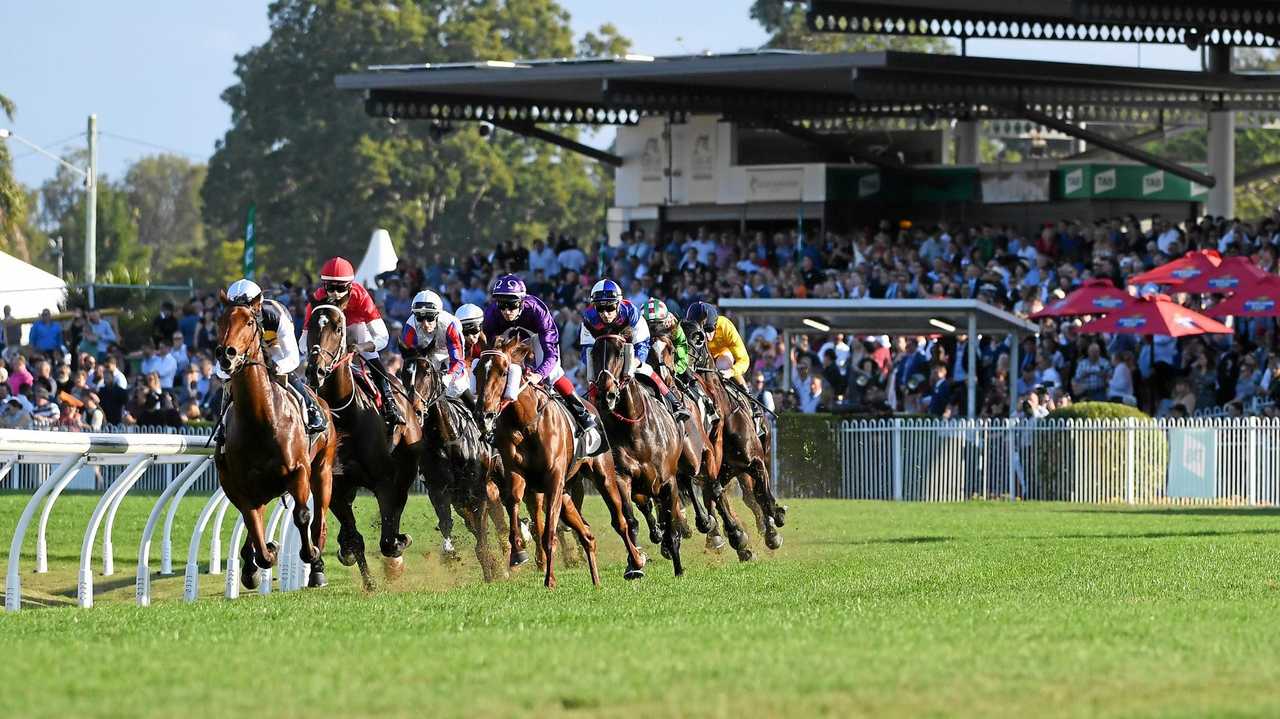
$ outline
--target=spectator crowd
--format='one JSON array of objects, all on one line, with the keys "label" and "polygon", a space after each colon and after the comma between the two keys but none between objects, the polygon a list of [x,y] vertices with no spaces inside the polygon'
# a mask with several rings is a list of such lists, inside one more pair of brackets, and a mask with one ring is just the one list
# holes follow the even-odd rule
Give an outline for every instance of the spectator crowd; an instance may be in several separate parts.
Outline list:
[{"label": "spectator crowd", "polygon": [[[656,296],[678,314],[692,301],[728,298],[973,298],[1025,317],[1091,279],[1103,277],[1124,288],[1129,277],[1201,248],[1247,258],[1274,274],[1280,249],[1279,215],[1254,223],[1208,217],[1195,224],[1130,216],[1090,222],[1060,220],[1027,234],[1012,226],[890,223],[810,239],[793,230],[737,232],[712,228],[674,229],[657,239],[640,230],[625,233],[619,246],[600,242],[584,247],[574,239],[549,235],[527,245],[507,241],[460,256],[404,257],[370,289],[395,337],[418,290],[435,289],[451,310],[464,303],[484,304],[491,279],[509,271],[524,277],[531,293],[546,300],[560,328],[562,365],[580,390],[585,381],[576,344],[590,288],[601,277],[613,278],[637,306]],[[1274,413],[1280,394],[1280,348],[1274,320],[1236,320],[1234,335],[1181,338],[1080,334],[1081,318],[1041,321],[1039,336],[1023,338],[1017,367],[1010,367],[1011,349],[1007,337],[977,337],[978,415],[1040,417],[1072,402],[1107,400],[1130,404],[1157,415]],[[80,309],[55,318],[46,310],[22,338],[21,326],[5,307],[3,364],[0,368],[0,427],[56,426],[75,430],[122,424],[173,426],[213,418],[221,389],[213,372],[212,349],[216,343],[217,287],[178,306],[166,302],[152,321],[150,337],[124,343],[109,316]],[[743,338],[753,361],[748,383],[766,405],[793,411],[964,416],[967,341],[964,335],[897,337],[828,333],[794,334],[788,348],[778,327],[748,324]],[[260,284],[292,312],[299,333],[313,278],[261,278]],[[1203,309],[1217,297],[1175,296],[1192,309]],[[394,373],[400,362],[394,340],[387,348],[386,366]]]}]

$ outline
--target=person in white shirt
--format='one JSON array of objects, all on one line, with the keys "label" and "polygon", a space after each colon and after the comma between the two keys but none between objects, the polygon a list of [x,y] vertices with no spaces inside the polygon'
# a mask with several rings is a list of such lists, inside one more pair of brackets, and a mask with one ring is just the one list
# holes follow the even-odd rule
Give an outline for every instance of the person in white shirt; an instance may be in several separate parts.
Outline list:
[{"label": "person in white shirt", "polygon": [[95,391],[101,393],[104,387],[111,384],[122,390],[128,390],[128,383],[124,374],[118,367],[115,357],[108,355],[99,366],[102,371],[102,380],[95,383]]},{"label": "person in white shirt", "polygon": [[843,333],[836,333],[831,340],[827,341],[818,349],[818,357],[825,357],[825,354],[829,349],[835,352],[837,366],[843,367],[846,365],[850,352],[850,347],[845,341],[845,337]]},{"label": "person in white shirt", "polygon": [[1134,361],[1134,354],[1129,351],[1122,351],[1117,356],[1117,360],[1113,367],[1107,391],[1108,400],[1124,402],[1134,397],[1134,390],[1132,370],[1131,366]]},{"label": "person in white shirt", "polygon": [[554,277],[559,273],[560,267],[556,253],[542,240],[535,240],[533,247],[529,255],[529,268],[531,273],[541,269],[546,277]]},{"label": "person in white shirt", "polygon": [[569,269],[580,273],[587,263],[587,258],[584,252],[575,245],[571,245],[557,255],[557,259],[560,269]]},{"label": "person in white shirt", "polygon": [[178,373],[185,372],[186,368],[190,365],[190,360],[188,348],[186,347],[184,337],[180,332],[173,334],[171,352],[177,364],[177,369]]}]

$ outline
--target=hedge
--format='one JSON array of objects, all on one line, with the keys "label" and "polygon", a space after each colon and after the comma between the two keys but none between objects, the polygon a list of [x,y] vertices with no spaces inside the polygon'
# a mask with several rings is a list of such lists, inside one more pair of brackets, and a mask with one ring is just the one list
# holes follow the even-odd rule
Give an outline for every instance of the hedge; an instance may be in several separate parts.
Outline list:
[{"label": "hedge", "polygon": [[840,418],[830,414],[781,413],[777,420],[777,453],[779,476],[773,482],[783,495],[790,498],[829,498],[838,497],[842,474],[842,468],[832,433],[833,422],[838,422]]},{"label": "hedge", "polygon": [[1068,478],[1087,476],[1091,478],[1089,485],[1111,487],[1111,496],[1082,498],[1105,501],[1125,501],[1128,473],[1129,432],[1123,429],[1130,420],[1139,428],[1133,433],[1135,469],[1134,497],[1151,499],[1164,495],[1168,457],[1167,438],[1150,416],[1128,405],[1103,402],[1086,402],[1058,409],[1048,415],[1042,422],[1100,422],[1115,425],[1116,431],[1055,431],[1038,434],[1035,446],[1035,485],[1029,488],[1034,498],[1067,501],[1077,498],[1078,488]]}]

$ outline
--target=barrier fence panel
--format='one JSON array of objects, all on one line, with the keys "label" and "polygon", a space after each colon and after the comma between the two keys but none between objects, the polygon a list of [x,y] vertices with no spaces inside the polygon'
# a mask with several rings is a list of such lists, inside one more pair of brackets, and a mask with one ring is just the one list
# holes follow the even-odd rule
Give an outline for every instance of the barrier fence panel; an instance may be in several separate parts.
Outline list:
[{"label": "barrier fence panel", "polygon": [[977,497],[1098,503],[1119,502],[1134,504],[1173,503],[1274,504],[1280,501],[1280,419],[1201,417],[1186,419],[1014,420],[927,420],[911,419],[845,420],[833,423],[831,431],[842,474],[838,496],[854,499],[889,499],[907,501],[958,501]]}]

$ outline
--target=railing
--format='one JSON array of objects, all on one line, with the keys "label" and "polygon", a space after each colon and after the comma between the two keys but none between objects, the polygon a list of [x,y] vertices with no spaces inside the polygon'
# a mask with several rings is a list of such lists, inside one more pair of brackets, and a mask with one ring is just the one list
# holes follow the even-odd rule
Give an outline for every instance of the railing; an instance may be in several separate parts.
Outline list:
[{"label": "railing", "polygon": [[[213,450],[205,445],[207,435],[180,433],[80,433],[33,430],[0,430],[0,483],[11,476],[19,480],[20,470],[29,466],[50,467],[38,481],[15,528],[10,547],[6,579],[5,611],[18,611],[21,606],[21,574],[19,564],[26,531],[40,508],[36,541],[35,572],[48,572],[46,531],[49,518],[60,495],[85,468],[94,468],[109,480],[90,517],[79,555],[77,598],[80,607],[93,606],[93,548],[101,531],[102,540],[101,559],[103,576],[114,575],[113,533],[115,517],[127,493],[142,484],[148,471],[169,468],[161,494],[154,503],[142,535],[137,556],[136,599],[140,606],[150,605],[150,541],[164,515],[161,574],[172,574],[172,529],[179,504],[186,493],[212,475]],[[230,502],[216,485],[200,514],[188,548],[184,598],[193,602],[198,595],[199,557],[205,531],[212,520],[213,530],[209,545],[209,574],[221,574],[221,527]],[[280,520],[290,508],[284,503],[274,508],[269,521],[270,534],[282,548],[279,588],[284,592],[302,587],[307,566],[290,558],[299,539],[294,523]],[[226,596],[234,598],[239,594],[236,555],[231,549],[244,531],[238,518],[227,551]],[[268,571],[259,588],[260,593],[271,592],[271,575]]]},{"label": "railing", "polygon": [[997,498],[1089,502],[1163,503],[1206,502],[1255,505],[1280,503],[1280,420],[1253,417],[1140,420],[999,420],[943,421],[893,419],[834,422],[831,431],[841,475],[837,497],[913,501],[959,501],[972,498]]},{"label": "railing", "polygon": [[[15,466],[8,478],[8,484],[0,477],[0,488],[34,491],[46,480],[57,464],[28,462]],[[99,434],[158,434],[190,437],[202,444],[208,440],[212,430],[207,428],[125,425],[111,425],[103,428]],[[118,465],[87,465],[80,469],[69,485],[69,489],[102,491],[116,479],[123,468]],[[148,467],[135,486],[135,490],[151,493],[161,493],[174,478],[180,469],[173,464],[161,464]],[[191,490],[199,494],[208,494],[217,490],[218,484],[212,465],[208,465],[195,480]],[[56,427],[34,431],[62,432]]]}]

